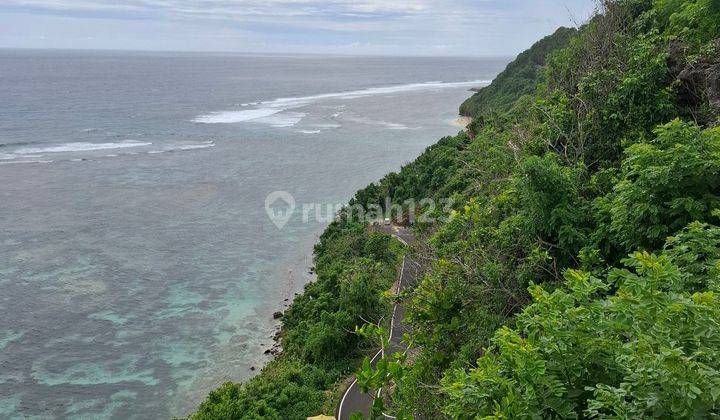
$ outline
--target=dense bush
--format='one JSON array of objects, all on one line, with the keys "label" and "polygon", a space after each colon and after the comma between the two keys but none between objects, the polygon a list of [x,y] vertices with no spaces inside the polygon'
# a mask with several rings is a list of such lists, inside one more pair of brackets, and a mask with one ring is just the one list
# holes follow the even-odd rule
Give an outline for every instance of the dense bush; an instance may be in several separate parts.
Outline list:
[{"label": "dense bush", "polygon": [[[720,229],[712,225],[720,219],[720,130],[709,97],[720,34],[720,0],[604,0],[602,12],[577,31],[562,29],[521,55],[496,81],[463,104],[463,112],[476,118],[468,132],[444,138],[407,166],[358,192],[351,204],[384,206],[386,196],[397,202],[452,198],[452,217],[415,225],[423,278],[406,299],[413,348],[395,379],[388,410],[402,417],[619,417],[699,418],[719,415],[720,323]],[[360,319],[375,319],[388,308],[381,294],[392,282],[399,251],[388,236],[366,234],[366,227],[341,218],[327,229],[316,249],[317,282],[310,284],[284,316],[284,353],[246,385],[228,384],[211,394],[198,413],[197,418],[293,418],[333,411],[323,390],[333,388],[344,374],[357,366],[364,340],[351,332]]]},{"label": "dense bush", "polygon": [[199,411],[192,416],[196,419],[266,419],[270,418],[281,419],[305,418],[310,413],[319,413],[326,398],[325,390],[331,387],[338,377],[338,372],[329,372],[289,357],[285,356],[268,364],[261,374],[244,385],[227,383],[210,393],[206,400],[200,407]]},{"label": "dense bush", "polygon": [[[567,270],[565,288],[549,293],[540,286],[530,286],[535,301],[519,315],[514,329],[504,327],[495,334],[492,345],[472,370],[456,370],[443,381],[444,388],[451,398],[445,412],[454,417],[492,416],[501,418],[596,417],[640,418],[645,417],[698,418],[717,416],[720,411],[720,298],[708,289],[708,277],[697,276],[706,269],[717,270],[717,261],[706,261],[705,268],[683,276],[684,263],[689,262],[672,251],[698,239],[684,236],[669,242],[669,250],[660,256],[637,252],[625,261],[630,269],[614,269],[603,279],[579,271]],[[720,229],[711,226],[708,233],[714,240],[702,244],[718,250]],[[688,232],[695,232],[700,228],[694,225]]]},{"label": "dense bush", "polygon": [[[562,285],[570,270],[586,269],[607,286],[605,293],[614,293],[621,282],[609,281],[620,273],[616,268],[627,254],[637,249],[664,254],[659,258],[675,262],[671,271],[686,280],[685,294],[714,290],[718,282],[716,230],[689,222],[711,222],[720,204],[718,130],[697,125],[694,111],[678,97],[676,74],[670,71],[669,41],[682,42],[687,59],[702,56],[718,33],[706,29],[716,24],[710,3],[696,2],[708,13],[694,13],[687,2],[607,1],[605,15],[598,16],[571,38],[567,48],[550,53],[544,77],[533,83],[533,98],[521,97],[509,106],[496,108],[492,98],[487,100],[494,113],[478,112],[470,134],[443,140],[442,144],[458,146],[446,149],[430,148],[416,161],[379,183],[377,191],[388,191],[387,185],[414,185],[411,191],[429,196],[454,196],[456,213],[449,222],[420,227],[420,233],[428,235],[427,274],[411,298],[409,317],[413,330],[414,355],[393,395],[394,409],[401,415],[472,417],[476,414],[492,414],[495,405],[516,401],[523,385],[505,381],[510,393],[497,400],[487,401],[489,412],[473,406],[481,402],[471,398],[464,400],[455,393],[484,392],[485,384],[469,383],[467,387],[452,388],[454,374],[468,371],[492,343],[494,328],[510,328],[521,320],[515,316],[532,300],[526,289],[533,282],[551,292]],[[580,415],[605,415],[611,410],[596,403],[591,413],[588,403],[595,392],[574,388],[561,377],[557,386],[568,387],[570,395],[554,396],[553,408]],[[644,415],[692,416],[692,412],[660,407]],[[503,411],[507,417],[538,415],[528,406],[512,406],[518,411]],[[499,77],[487,95],[504,89],[505,79]],[[683,388],[674,399],[700,399]],[[513,353],[515,363],[534,363]],[[692,24],[678,29],[681,17]],[[445,182],[428,183],[434,174]],[[515,91],[513,82],[507,82],[507,93]],[[612,374],[599,365],[598,374]],[[707,388],[703,388],[704,403],[708,402]],[[443,392],[436,391],[445,376]],[[673,240],[684,242],[681,247],[673,246]],[[608,297],[591,296],[602,303]]]},{"label": "dense bush", "polygon": [[605,219],[600,234],[607,235],[606,241],[625,253],[635,248],[658,249],[667,237],[678,231],[691,221],[708,221],[714,209],[720,208],[720,129],[702,130],[693,124],[677,120],[655,129],[656,138],[650,141],[634,144],[625,150],[626,156],[622,163],[621,175],[611,194],[597,201],[598,210]]},{"label": "dense bush", "polygon": [[369,233],[366,225],[341,219],[331,224],[316,247],[315,260],[316,281],[308,284],[284,314],[282,336],[283,352],[256,376],[244,384],[227,383],[211,393],[192,417],[196,419],[302,419],[325,412],[333,414],[332,395],[326,391],[335,387],[340,379],[355,368],[364,353],[361,338],[352,331],[367,320],[381,319],[389,307],[384,294],[394,282],[401,246],[386,234]]},{"label": "dense bush", "polygon": [[697,45],[701,45],[718,37],[720,33],[720,0],[656,0],[655,4],[658,18],[665,29],[665,33],[672,37],[680,37]]},{"label": "dense bush", "polygon": [[509,106],[524,95],[534,94],[542,75],[542,69],[545,64],[546,58],[550,52],[564,48],[577,31],[573,28],[559,28],[555,33],[546,37],[539,41],[526,51],[522,53],[501,72],[488,87],[482,89],[462,104],[460,108],[460,114],[473,117],[479,114],[485,114],[495,111],[500,111],[504,108]]}]

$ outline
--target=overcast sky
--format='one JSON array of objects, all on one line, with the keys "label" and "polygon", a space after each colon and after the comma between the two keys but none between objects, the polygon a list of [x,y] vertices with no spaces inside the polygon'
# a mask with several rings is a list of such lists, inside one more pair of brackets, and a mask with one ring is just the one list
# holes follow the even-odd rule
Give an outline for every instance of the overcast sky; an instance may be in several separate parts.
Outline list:
[{"label": "overcast sky", "polygon": [[193,51],[278,52],[398,55],[455,55],[464,56],[513,55],[525,49],[540,37],[563,25],[567,26],[584,22],[594,9],[596,0],[249,0],[0,0],[0,48],[59,48]]}]

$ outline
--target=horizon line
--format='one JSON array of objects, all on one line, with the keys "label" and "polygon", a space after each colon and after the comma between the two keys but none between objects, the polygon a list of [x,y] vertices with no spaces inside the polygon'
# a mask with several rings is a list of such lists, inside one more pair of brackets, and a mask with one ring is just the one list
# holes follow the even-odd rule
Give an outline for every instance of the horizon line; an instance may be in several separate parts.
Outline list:
[{"label": "horizon line", "polygon": [[210,55],[233,55],[256,56],[307,56],[330,57],[367,57],[390,58],[451,58],[474,59],[504,59],[516,57],[518,54],[498,55],[460,55],[450,54],[446,55],[390,54],[375,53],[371,54],[360,53],[354,54],[343,53],[305,52],[285,52],[235,51],[223,50],[211,51],[189,50],[157,49],[134,49],[112,48],[103,49],[93,48],[65,48],[43,47],[0,47],[0,51],[33,51],[72,52],[139,53],[147,54],[152,53],[185,54]]}]

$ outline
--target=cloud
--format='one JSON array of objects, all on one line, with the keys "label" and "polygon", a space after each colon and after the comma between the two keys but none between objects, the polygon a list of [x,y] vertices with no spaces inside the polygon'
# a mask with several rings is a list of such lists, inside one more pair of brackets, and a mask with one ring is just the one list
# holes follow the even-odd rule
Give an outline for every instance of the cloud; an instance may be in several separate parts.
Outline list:
[{"label": "cloud", "polygon": [[[37,34],[24,33],[31,27],[41,27],[46,36],[61,44],[65,32],[73,32],[72,48],[85,48],[78,32],[88,26],[101,33],[88,34],[96,39],[93,48],[101,46],[103,37],[114,46],[126,39],[127,48],[156,49],[183,48],[183,42],[173,40],[196,38],[198,46],[208,39],[207,49],[236,50],[246,48],[308,52],[342,52],[351,44],[353,52],[390,54],[511,55],[525,48],[534,40],[553,31],[557,26],[572,24],[573,19],[583,21],[592,12],[594,0],[248,0],[1,0],[0,14],[13,14],[12,20],[22,19],[27,25],[15,25],[16,31],[0,41],[0,47],[12,42],[23,47],[22,38],[37,39]],[[127,29],[111,24],[113,20],[146,22],[130,25]],[[73,24],[82,28],[61,28],[68,25],[68,19],[74,19]],[[234,39],[223,44],[216,39]],[[157,39],[160,32],[165,38]]]},{"label": "cloud", "polygon": [[[523,10],[539,9],[547,0],[529,2],[514,0],[476,0],[472,1],[434,0],[240,0],[67,0],[4,0],[2,6],[29,9],[37,11],[76,13],[94,12],[99,14],[108,13],[110,17],[113,12],[142,12],[172,16],[181,16],[192,17],[203,16],[224,19],[259,17],[344,17],[353,19],[410,17],[415,16],[424,16],[462,17],[473,18],[479,14],[489,14],[495,17],[510,17],[514,14],[521,18]],[[556,0],[555,4],[589,3],[586,1],[570,0],[566,1]],[[535,2],[539,7],[527,6]]]},{"label": "cloud", "polygon": [[332,14],[343,14],[364,17],[381,14],[407,14],[427,10],[428,3],[421,1],[337,0],[323,1],[291,0],[120,0],[111,2],[106,0],[5,0],[4,5],[38,10],[73,12],[101,12],[130,11],[135,12],[162,13],[191,16],[204,15],[221,18],[271,16],[326,16]]}]

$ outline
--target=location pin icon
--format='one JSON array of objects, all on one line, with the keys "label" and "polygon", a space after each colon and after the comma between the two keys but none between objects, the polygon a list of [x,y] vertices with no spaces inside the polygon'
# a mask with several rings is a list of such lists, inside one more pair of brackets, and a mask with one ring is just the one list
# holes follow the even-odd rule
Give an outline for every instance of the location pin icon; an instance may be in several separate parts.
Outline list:
[{"label": "location pin icon", "polygon": [[271,193],[266,197],[265,204],[265,209],[270,220],[275,224],[278,229],[282,229],[290,219],[295,209],[296,205],[294,197],[290,193],[283,191],[276,191]]}]

